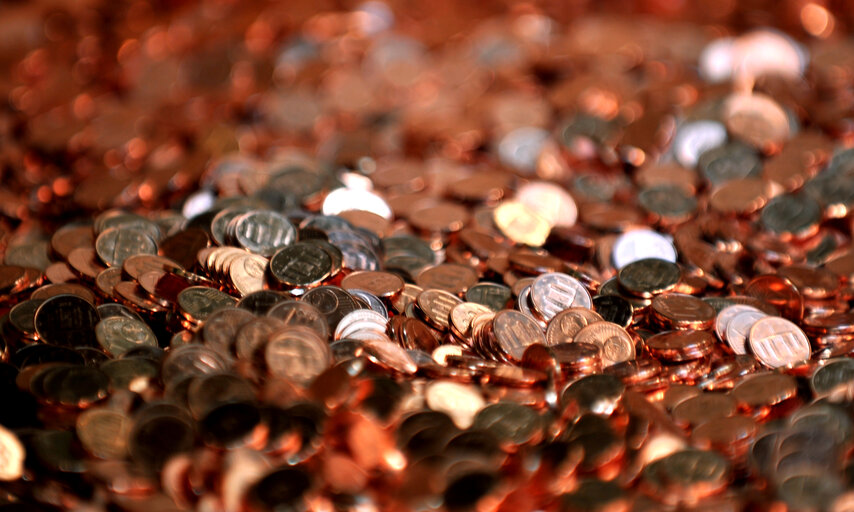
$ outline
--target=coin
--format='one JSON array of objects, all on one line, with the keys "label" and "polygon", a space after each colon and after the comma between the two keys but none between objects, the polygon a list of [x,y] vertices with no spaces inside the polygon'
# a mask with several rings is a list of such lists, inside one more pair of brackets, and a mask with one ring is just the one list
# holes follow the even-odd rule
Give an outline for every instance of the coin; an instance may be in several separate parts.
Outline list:
[{"label": "coin", "polygon": [[787,366],[808,359],[811,353],[811,347],[809,341],[801,329],[795,324],[783,318],[769,316],[758,320],[750,327],[748,342],[752,353],[764,364],[772,368]]},{"label": "coin", "polygon": [[579,331],[591,323],[604,320],[599,314],[587,308],[581,307],[571,307],[555,315],[549,322],[546,331],[546,335],[547,345],[551,346],[561,343],[572,342]]},{"label": "coin", "polygon": [[308,384],[331,364],[331,354],[325,341],[313,330],[303,327],[289,327],[271,335],[265,349],[265,359],[268,370],[274,377],[285,378],[297,384],[304,386]]},{"label": "coin", "polygon": [[512,360],[517,361],[521,360],[525,350],[529,346],[536,343],[545,344],[545,336],[539,326],[534,319],[523,313],[510,310],[504,310],[495,314],[493,321],[493,327],[496,341],[502,352],[508,355]]},{"label": "coin", "polygon": [[289,245],[295,241],[296,235],[296,228],[282,215],[271,211],[261,210],[253,210],[239,216],[232,220],[235,240],[243,247],[251,252],[267,257],[272,256],[277,249]]},{"label": "coin", "polygon": [[646,298],[669,290],[676,286],[682,273],[676,264],[659,258],[647,258],[632,262],[621,269],[618,275],[619,284],[624,289],[634,295]]},{"label": "coin", "polygon": [[398,276],[389,272],[371,271],[352,272],[341,281],[341,287],[346,290],[353,289],[363,289],[379,297],[391,297],[401,292],[405,284],[403,280]]},{"label": "coin", "polygon": [[445,263],[422,270],[415,278],[416,284],[425,289],[438,289],[447,291],[457,295],[463,293],[470,287],[477,283],[478,276],[476,271],[467,265],[456,264],[452,263]]},{"label": "coin", "polygon": [[631,336],[622,328],[610,322],[598,321],[589,324],[578,331],[574,338],[574,342],[590,343],[601,347],[603,367],[635,358],[635,348]]},{"label": "coin", "polygon": [[35,310],[34,325],[39,338],[46,343],[50,343],[68,347],[79,346],[96,346],[95,327],[99,320],[97,311],[91,303],[79,297],[72,295],[58,295],[47,299]]},{"label": "coin", "polygon": [[614,243],[611,253],[611,258],[614,266],[618,271],[630,263],[647,258],[658,258],[675,263],[677,258],[676,250],[671,241],[664,236],[652,230],[640,229],[634,229],[626,232],[618,237]]},{"label": "coin", "polygon": [[280,320],[287,326],[294,327],[306,327],[319,334],[322,339],[327,339],[329,335],[329,327],[323,314],[315,307],[311,304],[304,301],[292,301],[290,300],[279,303],[267,312],[268,317]]},{"label": "coin", "polygon": [[157,244],[147,233],[139,229],[115,227],[106,230],[99,234],[95,242],[95,248],[98,255],[103,262],[109,266],[121,266],[125,259],[130,256],[140,254],[157,254]]},{"label": "coin", "polygon": [[486,404],[484,398],[475,386],[446,381],[438,381],[429,385],[425,391],[426,402],[430,409],[448,414],[458,428],[463,429],[469,428],[473,424],[477,414]]},{"label": "coin", "polygon": [[114,357],[118,357],[132,348],[142,345],[158,347],[157,339],[151,329],[143,321],[121,316],[112,316],[99,321],[95,328],[95,335],[101,347]]},{"label": "coin", "polygon": [[547,273],[537,277],[531,285],[531,301],[537,311],[546,321],[550,320],[561,311],[573,307],[583,307],[589,309],[592,305],[592,300],[589,293],[579,281],[563,273]]},{"label": "coin", "polygon": [[329,276],[332,270],[332,260],[328,252],[316,245],[306,242],[298,242],[278,250],[272,257],[269,264],[270,272],[277,285],[289,289],[315,286]]},{"label": "coin", "polygon": [[83,412],[77,417],[76,430],[78,437],[86,450],[97,457],[105,459],[123,459],[127,454],[127,443],[131,428],[131,419],[120,411],[106,409],[90,409]]},{"label": "coin", "polygon": [[189,318],[194,321],[204,321],[210,314],[219,309],[226,307],[233,306],[237,300],[227,294],[213,288],[202,286],[193,286],[184,289],[178,294],[177,303]]},{"label": "coin", "polygon": [[435,327],[444,330],[449,328],[449,315],[454,306],[463,302],[458,297],[444,290],[428,289],[421,292],[418,296],[416,300],[417,305],[424,314],[427,321]]}]

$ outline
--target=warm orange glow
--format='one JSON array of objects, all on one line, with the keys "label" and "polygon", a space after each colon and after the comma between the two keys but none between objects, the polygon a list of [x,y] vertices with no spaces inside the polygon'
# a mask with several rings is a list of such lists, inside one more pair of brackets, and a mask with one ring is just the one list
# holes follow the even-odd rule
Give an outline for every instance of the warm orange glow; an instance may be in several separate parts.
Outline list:
[{"label": "warm orange glow", "polygon": [[835,20],[832,14],[824,7],[814,3],[809,3],[802,8],[800,15],[801,22],[805,30],[810,34],[816,37],[822,38],[826,38],[833,32],[835,24]]}]

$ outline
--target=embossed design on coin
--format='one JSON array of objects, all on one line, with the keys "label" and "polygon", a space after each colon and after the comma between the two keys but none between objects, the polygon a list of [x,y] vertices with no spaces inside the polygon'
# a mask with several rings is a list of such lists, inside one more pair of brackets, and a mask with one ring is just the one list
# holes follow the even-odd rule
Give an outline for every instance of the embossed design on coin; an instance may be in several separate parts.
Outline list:
[{"label": "embossed design on coin", "polygon": [[144,322],[122,316],[112,316],[101,320],[96,326],[95,331],[98,342],[112,357],[118,357],[133,348],[140,346],[158,347],[157,340],[153,332]]},{"label": "embossed design on coin", "polygon": [[631,336],[622,328],[610,322],[601,321],[591,323],[579,331],[574,338],[574,342],[592,343],[599,346],[602,350],[602,362],[605,367],[621,362],[630,360],[635,358],[635,348]]},{"label": "embossed design on coin", "polygon": [[677,264],[658,258],[647,258],[630,263],[622,268],[618,275],[618,281],[621,287],[634,295],[647,298],[671,289],[676,286],[681,276],[681,271]]},{"label": "embossed design on coin", "polygon": [[308,242],[297,242],[276,252],[272,257],[269,264],[271,274],[279,285],[286,288],[295,288],[315,285],[330,275],[332,268],[332,260],[328,252],[319,246]]},{"label": "embossed design on coin", "polygon": [[95,346],[97,342],[94,334],[94,330],[99,318],[97,311],[93,305],[82,298],[72,295],[58,295],[47,299],[40,305],[36,311],[34,323],[36,331],[42,341],[67,347],[82,346]]},{"label": "embossed design on coin", "polygon": [[795,324],[783,318],[770,316],[757,320],[750,329],[748,340],[752,353],[764,364],[772,368],[783,367],[809,359],[811,352],[811,347],[809,341],[803,331]]},{"label": "embossed design on coin", "polygon": [[202,286],[194,286],[183,289],[178,295],[178,304],[183,311],[194,321],[203,321],[212,313],[221,308],[232,306],[237,302],[236,299],[225,293],[210,287]]},{"label": "embossed design on coin", "polygon": [[282,215],[271,211],[261,210],[254,210],[241,215],[234,219],[234,235],[236,240],[241,246],[254,253],[269,257],[278,249],[294,242],[296,238],[296,228]]},{"label": "embossed design on coin", "polygon": [[150,236],[140,229],[115,227],[106,230],[97,237],[95,244],[96,252],[103,262],[109,266],[121,266],[125,259],[131,256],[141,254],[157,254],[157,244]]},{"label": "embossed design on coin", "polygon": [[589,309],[581,307],[573,307],[559,313],[551,319],[546,330],[546,335],[547,345],[552,346],[561,343],[565,343],[572,342],[577,334],[581,329],[594,322],[597,322],[605,320],[599,314]]},{"label": "embossed design on coin", "polygon": [[504,310],[495,314],[493,321],[493,329],[496,340],[502,351],[508,355],[512,360],[520,361],[526,348],[535,343],[545,344],[546,340],[542,330],[534,319],[524,313],[510,310]]},{"label": "embossed design on coin", "polygon": [[424,314],[429,322],[440,329],[445,329],[449,328],[449,315],[453,307],[464,302],[456,296],[444,290],[428,289],[420,293],[416,300],[418,306]]},{"label": "embossed design on coin", "polygon": [[562,273],[546,273],[537,277],[531,285],[531,302],[536,310],[547,322],[560,312],[571,307],[583,307],[589,309],[592,305],[592,300],[588,291],[577,279]]}]

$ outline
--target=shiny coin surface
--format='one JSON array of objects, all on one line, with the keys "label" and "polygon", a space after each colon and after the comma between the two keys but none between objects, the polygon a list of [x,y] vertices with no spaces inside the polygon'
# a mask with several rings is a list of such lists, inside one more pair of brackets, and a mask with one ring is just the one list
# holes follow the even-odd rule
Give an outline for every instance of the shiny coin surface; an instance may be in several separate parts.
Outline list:
[{"label": "shiny coin surface", "polygon": [[153,331],[143,321],[123,316],[112,316],[100,320],[95,328],[95,335],[101,347],[114,357],[119,357],[129,350],[139,346],[157,347],[158,343]]},{"label": "shiny coin surface", "polygon": [[547,322],[560,312],[571,307],[583,307],[589,309],[592,305],[592,300],[588,291],[577,279],[562,273],[547,273],[537,277],[531,285],[531,302],[536,310]]},{"label": "shiny coin surface", "polygon": [[607,366],[635,358],[635,348],[631,336],[622,328],[610,322],[600,321],[593,322],[579,330],[574,338],[574,342],[590,343],[601,347],[603,365]]},{"label": "shiny coin surface", "polygon": [[772,368],[788,366],[808,359],[811,353],[811,347],[809,341],[803,331],[795,324],[783,318],[770,316],[757,320],[750,328],[748,340],[751,351],[761,363]]}]

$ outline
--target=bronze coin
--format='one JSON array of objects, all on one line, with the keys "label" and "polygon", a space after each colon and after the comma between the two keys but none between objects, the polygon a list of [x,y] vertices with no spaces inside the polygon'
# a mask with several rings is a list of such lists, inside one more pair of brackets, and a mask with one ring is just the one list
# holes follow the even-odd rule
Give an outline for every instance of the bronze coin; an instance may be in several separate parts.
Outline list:
[{"label": "bronze coin", "polygon": [[496,313],[492,323],[497,344],[501,351],[509,356],[512,360],[517,361],[521,360],[525,350],[529,346],[536,343],[546,344],[545,336],[539,326],[534,319],[523,313],[510,310],[505,310]]},{"label": "bronze coin", "polygon": [[776,308],[785,317],[794,321],[800,321],[803,315],[803,298],[793,284],[783,277],[774,275],[761,275],[753,278],[745,285],[744,294],[758,299]]},{"label": "bronze coin", "polygon": [[651,308],[652,314],[656,322],[666,329],[695,329],[702,330],[709,329],[713,326],[715,318],[714,308],[702,300],[692,296],[678,293],[664,293],[655,297],[652,301]]},{"label": "bronze coin", "polygon": [[626,330],[610,322],[598,321],[589,324],[581,329],[574,337],[574,341],[594,344],[601,347],[603,365],[607,367],[613,364],[633,359],[635,358],[635,348],[633,340]]},{"label": "bronze coin", "polygon": [[561,343],[565,343],[572,342],[579,331],[591,323],[604,320],[599,314],[587,308],[579,307],[571,307],[555,315],[548,324],[546,331],[546,337],[547,345],[552,346]]},{"label": "bronze coin", "polygon": [[172,260],[185,269],[191,269],[196,262],[198,252],[210,245],[210,239],[207,232],[202,229],[196,228],[189,228],[177,232],[165,238],[159,242],[158,248],[161,255]]},{"label": "bronze coin", "polygon": [[449,328],[449,316],[453,307],[463,302],[455,295],[443,290],[433,289],[426,289],[419,294],[416,300],[416,304],[423,313],[430,324],[439,329],[446,330]]},{"label": "bronze coin", "polygon": [[477,272],[472,268],[466,265],[451,263],[445,263],[422,270],[415,278],[415,283],[424,289],[438,289],[447,291],[457,295],[463,293],[470,287],[476,284],[478,279]]},{"label": "bronze coin", "polygon": [[353,289],[360,289],[365,290],[379,297],[387,298],[392,297],[401,292],[405,284],[402,278],[392,273],[379,271],[361,271],[351,273],[341,281],[341,287],[346,290]]}]

